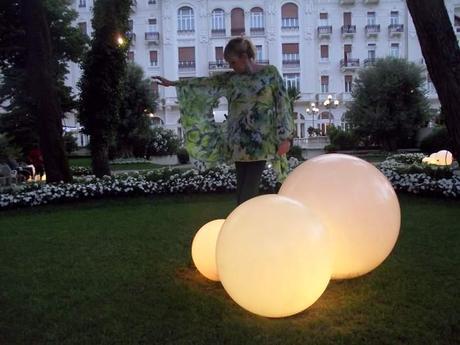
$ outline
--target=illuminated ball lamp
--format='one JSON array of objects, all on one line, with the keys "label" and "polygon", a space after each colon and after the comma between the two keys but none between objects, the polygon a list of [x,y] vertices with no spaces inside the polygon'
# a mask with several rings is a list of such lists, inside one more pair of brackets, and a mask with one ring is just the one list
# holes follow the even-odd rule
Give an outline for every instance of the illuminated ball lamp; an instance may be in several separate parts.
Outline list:
[{"label": "illuminated ball lamp", "polygon": [[318,216],[330,234],[333,257],[332,279],[347,279],[356,277],[366,274],[382,263],[392,250],[398,237],[400,226],[400,208],[396,194],[391,184],[381,172],[371,164],[359,158],[342,154],[329,154],[318,156],[303,163],[291,172],[280,188],[279,194],[299,201]]},{"label": "illuminated ball lamp", "polygon": [[223,219],[217,219],[219,220],[214,220],[207,223],[198,230],[192,242],[191,255],[192,253],[192,259],[196,267],[201,274],[208,279],[214,281],[219,281],[219,277],[216,265],[216,255],[215,257],[217,239],[222,226],[225,220]]},{"label": "illuminated ball lamp", "polygon": [[435,162],[436,165],[444,166],[451,165],[453,160],[452,153],[446,150],[441,150],[434,154]]},{"label": "illuminated ball lamp", "polygon": [[248,311],[261,316],[277,318],[289,316],[305,310],[317,300],[327,287],[331,274],[330,242],[327,233],[320,221],[310,210],[297,201],[274,193],[253,198],[238,206],[227,218],[219,234],[216,250],[216,259],[220,280],[225,290],[235,302]]}]

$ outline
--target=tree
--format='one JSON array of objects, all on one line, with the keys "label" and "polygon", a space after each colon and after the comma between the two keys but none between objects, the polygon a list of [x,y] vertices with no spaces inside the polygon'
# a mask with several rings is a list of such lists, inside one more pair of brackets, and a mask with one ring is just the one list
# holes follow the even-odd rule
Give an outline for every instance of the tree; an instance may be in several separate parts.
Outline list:
[{"label": "tree", "polygon": [[446,121],[446,125],[453,142],[453,151],[455,157],[460,157],[460,115],[458,111],[460,107],[460,49],[454,32],[443,0],[422,1],[412,0],[407,0],[407,5],[413,20],[429,74],[437,92]]},{"label": "tree", "polygon": [[116,143],[118,155],[125,156],[144,156],[150,135],[150,130],[151,120],[147,115],[156,111],[156,96],[154,93],[149,79],[144,78],[144,72],[140,66],[130,63],[128,65],[127,72],[122,84],[122,98],[119,113],[119,123],[116,134]]},{"label": "tree", "polygon": [[360,71],[354,85],[352,93],[354,100],[349,106],[346,117],[359,137],[369,139],[372,143],[383,146],[387,150],[394,150],[401,145],[407,145],[415,136],[417,129],[424,124],[429,115],[429,104],[423,90],[423,80],[421,67],[402,59],[386,58],[377,60],[375,65]]},{"label": "tree", "polygon": [[0,66],[2,77],[0,84],[0,103],[4,112],[0,117],[0,132],[8,134],[12,142],[21,147],[24,154],[39,141],[44,155],[48,182],[70,179],[68,168],[61,150],[62,144],[62,129],[61,120],[63,113],[72,110],[76,104],[71,95],[71,89],[64,84],[68,61],[78,62],[85,47],[85,39],[78,29],[72,26],[72,22],[77,16],[76,12],[70,9],[70,0],[44,0],[39,2],[21,1],[2,1],[0,8]]},{"label": "tree", "polygon": [[94,3],[92,24],[93,30],[90,50],[86,56],[83,65],[83,74],[79,84],[81,92],[79,119],[84,128],[84,132],[90,135],[90,145],[93,171],[97,177],[110,174],[109,159],[109,145],[113,142],[119,121],[119,109],[122,96],[122,82],[125,75],[127,61],[126,57],[129,43],[124,36],[129,29],[128,19],[130,14],[132,0],[99,0]]}]

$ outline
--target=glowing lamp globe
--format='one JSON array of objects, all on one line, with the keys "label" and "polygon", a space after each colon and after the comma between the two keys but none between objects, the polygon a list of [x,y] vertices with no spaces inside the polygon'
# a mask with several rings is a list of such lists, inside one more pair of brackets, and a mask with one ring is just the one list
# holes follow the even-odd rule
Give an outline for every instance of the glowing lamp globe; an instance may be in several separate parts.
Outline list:
[{"label": "glowing lamp globe", "polygon": [[446,166],[447,165],[451,165],[453,160],[452,153],[446,150],[441,150],[434,154],[435,162],[436,165]]},{"label": "glowing lamp globe", "polygon": [[222,228],[217,242],[216,259],[220,280],[226,291],[236,303],[250,312],[267,317],[285,317],[301,312],[315,302],[324,291],[330,279],[331,271],[330,245],[327,233],[317,217],[301,203],[283,196],[272,194],[257,197],[249,200],[237,207],[227,218]]},{"label": "glowing lamp globe", "polygon": [[215,257],[217,239],[222,226],[225,220],[223,219],[218,219],[207,223],[198,230],[192,242],[192,250],[191,248],[192,258],[194,263],[200,273],[207,278],[214,281],[219,281],[219,277],[216,265],[216,255]]},{"label": "glowing lamp globe", "polygon": [[398,237],[400,226],[400,209],[397,197],[391,184],[381,172],[371,164],[361,159],[352,156],[340,154],[328,154],[315,157],[302,164],[289,174],[280,189],[279,194],[295,199],[317,214],[330,234],[334,261],[333,262],[332,279],[339,279],[352,278],[366,274],[382,263],[392,250]]}]

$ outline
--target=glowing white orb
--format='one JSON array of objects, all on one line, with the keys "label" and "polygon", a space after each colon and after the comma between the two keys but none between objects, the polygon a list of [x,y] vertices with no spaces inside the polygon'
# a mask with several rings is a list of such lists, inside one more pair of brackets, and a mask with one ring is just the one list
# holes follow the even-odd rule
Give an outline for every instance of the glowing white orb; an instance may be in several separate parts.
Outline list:
[{"label": "glowing white orb", "polygon": [[208,279],[215,281],[219,281],[219,277],[216,266],[216,243],[221,227],[225,220],[223,218],[209,222],[200,228],[193,239],[191,252],[193,261],[199,272]]},{"label": "glowing white orb", "polygon": [[267,317],[282,317],[292,315],[302,311],[315,302],[324,291],[330,279],[331,271],[330,245],[327,233],[317,217],[300,203],[287,197],[274,194],[255,197],[238,206],[227,218],[222,228],[217,242],[216,259],[220,279],[225,289],[236,303],[250,312]]},{"label": "glowing white orb", "polygon": [[436,161],[436,165],[446,166],[447,165],[451,165],[453,160],[452,153],[446,150],[441,150],[434,154],[434,157]]},{"label": "glowing white orb", "polygon": [[334,259],[332,275],[332,279],[340,279],[351,278],[363,275],[377,267],[389,255],[395,244],[400,230],[400,209],[397,197],[391,184],[381,172],[371,164],[361,159],[352,156],[340,154],[329,154],[315,157],[302,164],[291,172],[281,187],[279,194],[298,200],[318,215],[330,234]]}]

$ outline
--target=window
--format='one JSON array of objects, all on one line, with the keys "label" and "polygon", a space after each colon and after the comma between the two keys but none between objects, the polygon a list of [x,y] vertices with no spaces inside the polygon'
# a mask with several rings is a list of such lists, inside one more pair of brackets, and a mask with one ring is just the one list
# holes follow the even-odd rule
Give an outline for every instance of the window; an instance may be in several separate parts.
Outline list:
[{"label": "window", "polygon": [[367,25],[376,25],[376,13],[374,12],[367,12]]},{"label": "window", "polygon": [[345,86],[345,92],[350,93],[352,90],[352,83],[353,77],[350,75],[346,75],[344,76]]},{"label": "window", "polygon": [[189,7],[181,7],[178,11],[178,31],[194,31],[194,18],[193,9]]},{"label": "window", "polygon": [[215,54],[216,62],[219,64],[223,64],[224,62],[224,48],[222,47],[215,47]]},{"label": "window", "polygon": [[262,9],[258,7],[251,9],[250,18],[250,25],[251,29],[260,29],[264,28],[264,14]]},{"label": "window", "polygon": [[87,23],[85,22],[82,22],[78,23],[78,25],[79,29],[82,34],[87,35]]},{"label": "window", "polygon": [[285,84],[286,89],[293,88],[297,88],[299,91],[300,87],[300,74],[294,73],[290,73],[288,74],[283,74],[283,77]]},{"label": "window", "polygon": [[434,89],[433,84],[429,75],[430,74],[427,74],[426,79],[426,90],[430,93],[434,91]]},{"label": "window", "polygon": [[86,0],[79,0],[79,7],[81,8],[82,7],[86,7]]},{"label": "window", "polygon": [[149,19],[148,20],[148,32],[158,32],[157,27],[157,19],[155,18],[151,18]]},{"label": "window", "polygon": [[321,93],[328,93],[329,91],[329,76],[325,75],[324,75],[322,76],[321,77]]},{"label": "window", "polygon": [[179,47],[178,49],[179,61],[179,67],[180,69],[189,68],[195,68],[195,47]]},{"label": "window", "polygon": [[343,15],[343,24],[344,26],[348,26],[352,25],[352,21],[351,12],[344,12]]},{"label": "window", "polygon": [[154,67],[158,66],[158,52],[156,51],[149,51],[149,56],[150,66]]},{"label": "window", "polygon": [[299,54],[299,44],[297,43],[285,43],[283,44],[282,45],[282,54],[283,64],[296,64],[300,63]]},{"label": "window", "polygon": [[320,13],[320,26],[327,26],[328,24],[328,13]]},{"label": "window", "polygon": [[394,25],[395,24],[399,24],[399,12],[397,11],[391,11],[390,16],[390,24]]},{"label": "window", "polygon": [[256,61],[262,61],[263,59],[263,49],[262,45],[256,45]]},{"label": "window", "polygon": [[217,31],[225,30],[225,15],[224,10],[220,9],[216,9],[212,11],[212,30],[219,30]]},{"label": "window", "polygon": [[152,5],[156,4],[156,0],[148,0],[148,4],[151,5]]},{"label": "window", "polygon": [[243,9],[239,8],[236,8],[231,10],[231,35],[233,36],[237,36],[244,35],[245,33],[245,26],[244,13]]},{"label": "window", "polygon": [[390,49],[390,56],[397,58],[399,58],[400,55],[399,50],[399,43],[392,43]]},{"label": "window", "polygon": [[372,43],[371,43],[369,44],[368,45],[368,59],[375,60],[376,54],[376,44]]},{"label": "window", "polygon": [[454,25],[455,27],[459,27],[460,25],[460,7],[456,7],[454,10]]},{"label": "window", "polygon": [[134,53],[133,51],[129,51],[128,54],[128,61],[132,63],[134,62]]},{"label": "window", "polygon": [[322,62],[326,62],[329,61],[329,46],[327,45],[321,45],[320,48],[320,59]]},{"label": "window", "polygon": [[344,47],[344,59],[346,62],[352,59],[352,45],[350,44],[345,44]]},{"label": "window", "polygon": [[299,26],[298,13],[298,8],[296,4],[292,3],[287,3],[283,5],[281,10],[282,14],[282,28],[298,28]]},{"label": "window", "polygon": [[134,31],[133,30],[133,20],[128,20],[128,27],[130,32]]}]

